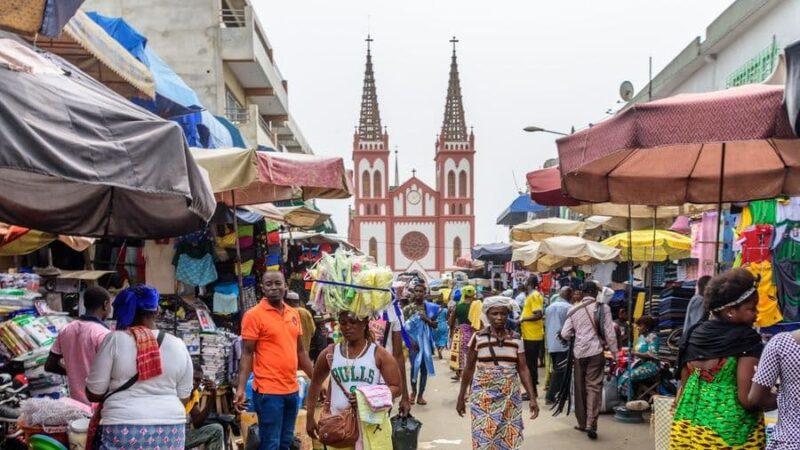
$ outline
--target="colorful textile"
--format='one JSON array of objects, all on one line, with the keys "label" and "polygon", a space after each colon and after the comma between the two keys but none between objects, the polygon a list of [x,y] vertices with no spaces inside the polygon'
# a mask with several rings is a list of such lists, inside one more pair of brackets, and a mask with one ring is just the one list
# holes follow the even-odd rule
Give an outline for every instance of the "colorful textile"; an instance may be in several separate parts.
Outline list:
[{"label": "colorful textile", "polygon": [[145,381],[149,379],[154,378],[162,374],[161,359],[159,345],[151,330],[143,326],[136,326],[128,329],[128,332],[132,335],[136,342],[137,353],[136,362],[138,377],[138,381]]},{"label": "colorful textile", "polygon": [[[388,391],[387,386],[365,386],[359,388],[355,391],[357,403],[357,409],[359,416],[359,441],[354,448],[361,450],[392,450],[392,428],[389,416],[389,408],[382,409],[376,412],[370,408],[369,401],[363,390],[366,388],[378,388]],[[389,404],[391,407],[391,395],[389,392]]]},{"label": "colorful textile", "polygon": [[738,242],[741,244],[742,256],[742,264],[762,262],[771,260],[771,250],[774,228],[770,225],[755,225],[746,229],[740,233],[740,238]]},{"label": "colorful textile", "polygon": [[447,347],[449,338],[449,329],[447,317],[448,316],[448,312],[446,308],[442,308],[437,316],[437,327],[434,333],[435,344],[437,348],[443,348]]},{"label": "colorful textile", "polygon": [[750,210],[752,214],[752,218],[753,224],[775,224],[777,217],[777,199],[769,199],[767,200],[763,200],[753,201],[749,203]]},{"label": "colorful textile", "polygon": [[781,312],[785,321],[794,322],[800,320],[800,276],[800,263],[789,261],[778,261],[773,266],[773,276],[774,274],[778,293],[778,300]]},{"label": "colorful textile", "polygon": [[459,353],[458,362],[459,369],[462,370],[466,367],[466,362],[469,349],[469,344],[475,331],[471,324],[465,324],[459,325],[458,329],[460,333]]},{"label": "colorful textile", "polygon": [[743,449],[763,449],[765,445],[765,436],[763,415],[761,411],[747,411],[738,401],[736,374],[738,359],[732,357],[727,359],[721,369],[708,381],[701,377],[701,370],[695,368],[689,377],[678,401],[670,434],[671,449],[716,448]]},{"label": "colorful textile", "polygon": [[482,301],[475,299],[470,304],[468,315],[468,319],[474,329],[478,330],[482,328],[481,320],[482,312]]},{"label": "colorful textile", "polygon": [[[653,361],[636,358],[631,369],[624,372],[618,379],[618,389],[621,395],[627,398],[630,391],[630,382],[636,383],[654,378],[659,373],[660,369],[659,365]],[[645,336],[639,336],[635,348],[635,352],[648,354],[655,357],[658,355],[659,343],[657,333],[653,332]]]},{"label": "colorful textile", "polygon": [[[403,311],[406,321],[406,328],[411,338],[418,346],[418,352],[410,352],[411,366],[411,379],[416,379],[421,367],[424,364],[428,374],[435,375],[435,370],[433,360],[433,351],[435,344],[433,337],[434,330],[427,324],[423,322],[420,316],[421,312],[417,307],[418,305],[412,304]],[[428,318],[433,318],[437,316],[441,308],[439,305],[426,301],[421,307]]]},{"label": "colorful textile", "polygon": [[489,365],[477,365],[472,383],[469,402],[470,406],[473,450],[508,450],[521,448],[523,436],[522,402],[519,377],[516,367],[508,367]]},{"label": "colorful textile", "polygon": [[777,299],[777,288],[773,281],[773,275],[772,264],[768,261],[750,264],[744,267],[756,277],[761,277],[757,287],[758,295],[758,303],[757,305],[758,313],[756,325],[760,327],[767,327],[775,324],[779,322],[783,319]]},{"label": "colorful textile", "polygon": [[176,267],[176,279],[186,284],[194,286],[204,286],[216,281],[218,277],[212,254],[206,254],[199,258],[194,258],[189,255],[184,253],[178,257],[178,263]]},{"label": "colorful textile", "polygon": [[167,425],[104,425],[100,427],[101,450],[183,450],[185,446],[185,425],[181,424]]},{"label": "colorful textile", "polygon": [[774,260],[783,260],[800,261],[800,221],[786,221],[777,225],[775,232],[775,237],[773,247],[775,249]]},{"label": "colorful textile", "polygon": [[159,293],[155,288],[145,285],[141,285],[122,290],[118,293],[113,302],[113,316],[116,321],[116,326],[118,330],[123,330],[131,325],[135,317],[137,310],[154,311],[158,310]]}]

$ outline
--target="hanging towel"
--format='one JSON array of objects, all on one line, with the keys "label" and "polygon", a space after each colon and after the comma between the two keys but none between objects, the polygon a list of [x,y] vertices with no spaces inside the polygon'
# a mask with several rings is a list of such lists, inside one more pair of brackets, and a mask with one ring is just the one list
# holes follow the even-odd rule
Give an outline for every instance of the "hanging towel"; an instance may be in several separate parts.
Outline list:
[{"label": "hanging towel", "polygon": [[218,277],[213,258],[211,254],[207,254],[198,259],[193,258],[187,254],[180,254],[176,270],[176,279],[186,284],[194,286],[204,286],[214,282]]}]

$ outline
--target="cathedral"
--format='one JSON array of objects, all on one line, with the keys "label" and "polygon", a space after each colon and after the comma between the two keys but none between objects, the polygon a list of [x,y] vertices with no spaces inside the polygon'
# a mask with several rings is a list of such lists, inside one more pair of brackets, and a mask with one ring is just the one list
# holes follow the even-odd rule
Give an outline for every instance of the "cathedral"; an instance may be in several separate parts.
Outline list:
[{"label": "cathedral", "polygon": [[469,256],[475,238],[474,201],[474,134],[466,128],[457,61],[455,37],[450,41],[453,45],[443,123],[434,147],[435,183],[434,187],[414,175],[400,184],[395,160],[395,185],[389,185],[389,135],[381,122],[370,45],[372,39],[368,36],[366,60],[359,123],[353,138],[353,149],[355,204],[350,215],[349,240],[381,265],[388,265],[397,272],[420,269],[437,278],[455,263],[460,256]]}]

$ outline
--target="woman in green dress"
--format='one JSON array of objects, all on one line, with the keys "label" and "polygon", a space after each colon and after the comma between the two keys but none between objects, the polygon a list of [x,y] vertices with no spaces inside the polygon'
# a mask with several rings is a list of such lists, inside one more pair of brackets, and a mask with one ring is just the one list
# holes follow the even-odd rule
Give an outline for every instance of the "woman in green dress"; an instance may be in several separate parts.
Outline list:
[{"label": "woman in green dress", "polygon": [[763,348],[759,334],[752,327],[757,315],[756,305],[758,300],[757,281],[746,269],[735,269],[713,277],[705,291],[706,306],[713,316],[689,329],[681,344],[678,364],[681,369],[682,388],[678,395],[670,437],[670,449],[704,449],[715,448],[738,449],[763,449],[765,445],[763,413],[756,404],[749,401],[748,396],[755,370]]}]

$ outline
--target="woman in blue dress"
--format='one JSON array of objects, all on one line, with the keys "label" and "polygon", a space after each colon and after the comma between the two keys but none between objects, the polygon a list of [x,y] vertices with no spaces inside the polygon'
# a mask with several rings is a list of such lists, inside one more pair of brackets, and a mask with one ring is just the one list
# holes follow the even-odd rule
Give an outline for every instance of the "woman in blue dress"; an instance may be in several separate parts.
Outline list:
[{"label": "woman in blue dress", "polygon": [[448,347],[449,339],[448,312],[447,304],[450,299],[448,298],[442,298],[438,303],[440,307],[440,310],[436,318],[437,326],[434,335],[434,339],[439,359],[443,359],[442,352],[443,349]]},{"label": "woman in blue dress", "polygon": [[656,322],[654,318],[650,316],[644,316],[637,319],[636,324],[638,331],[638,338],[633,351],[629,357],[633,357],[633,364],[631,369],[625,371],[620,377],[618,381],[618,387],[621,396],[628,398],[630,390],[630,383],[633,382],[635,387],[635,383],[645,381],[654,378],[659,372],[660,368],[657,358],[659,343],[656,331]]}]

